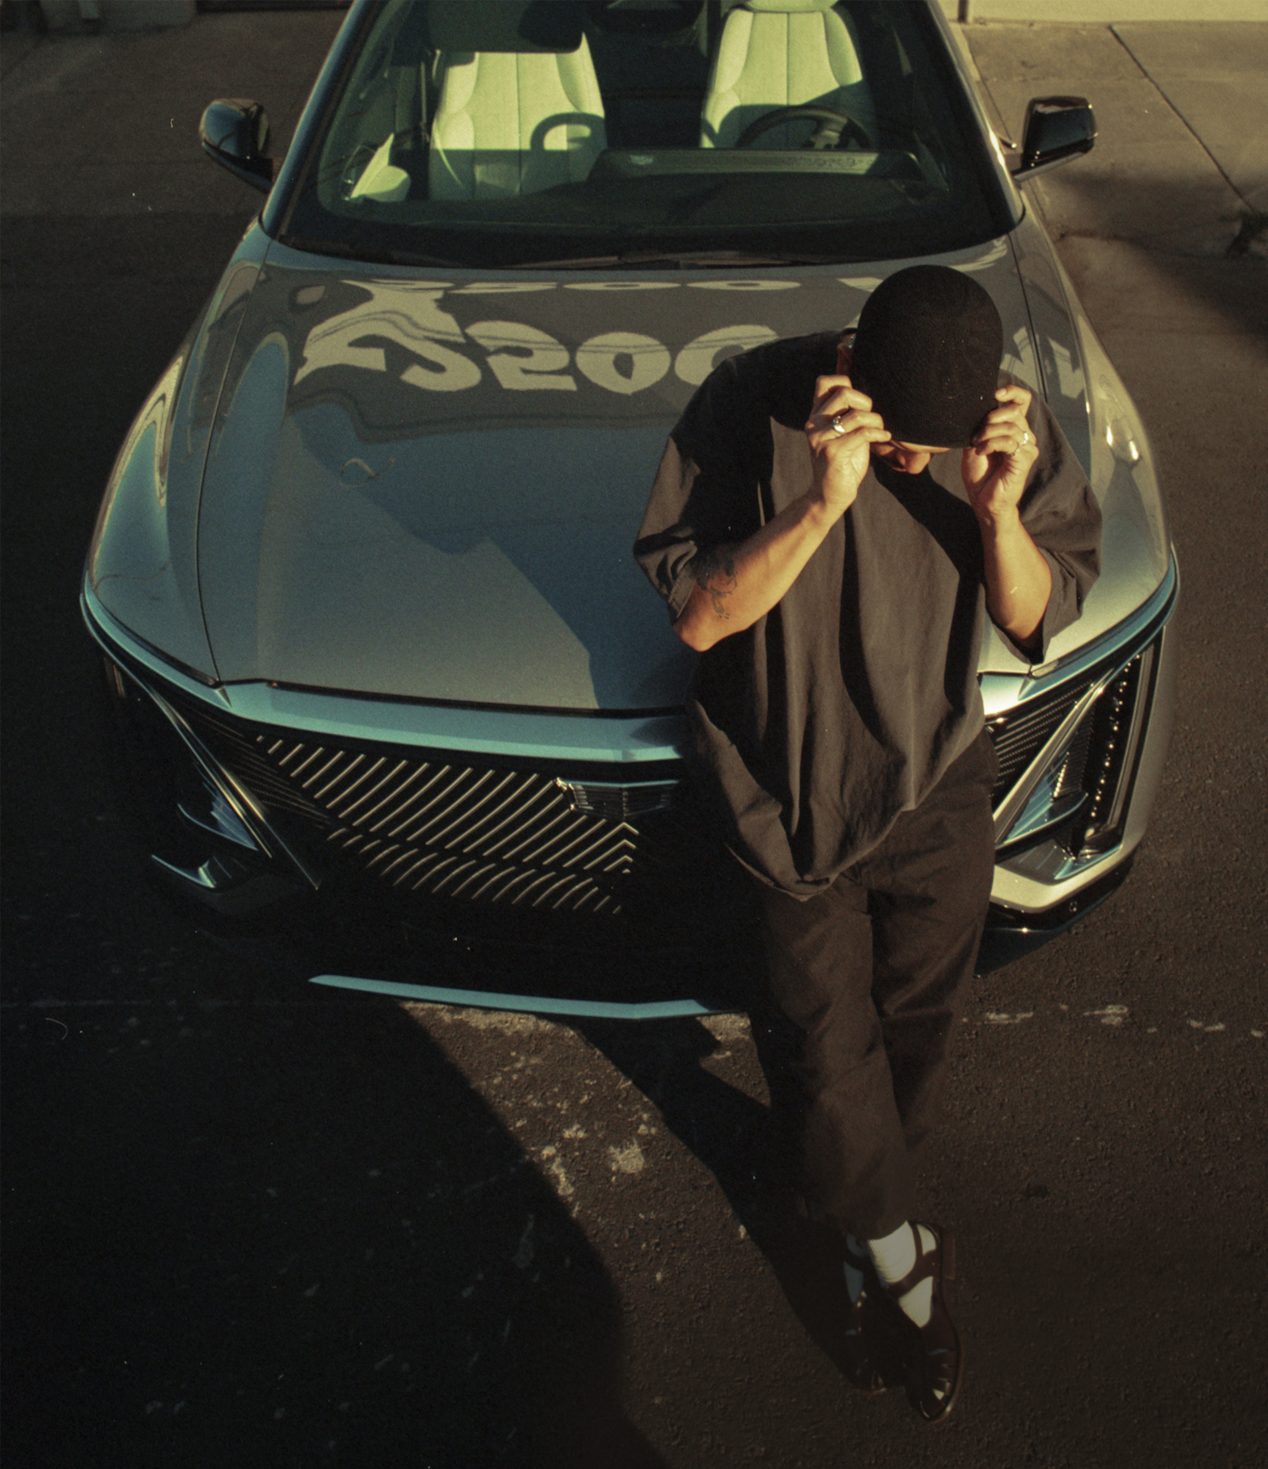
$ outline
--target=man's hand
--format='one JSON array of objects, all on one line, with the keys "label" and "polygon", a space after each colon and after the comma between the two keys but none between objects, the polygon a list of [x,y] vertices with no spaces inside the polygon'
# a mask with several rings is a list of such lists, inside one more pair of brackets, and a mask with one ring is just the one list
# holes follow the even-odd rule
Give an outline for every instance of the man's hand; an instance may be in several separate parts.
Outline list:
[{"label": "man's hand", "polygon": [[878,415],[871,411],[871,399],[853,388],[847,375],[834,375],[817,378],[811,418],[804,427],[813,465],[812,485],[742,543],[718,545],[698,559],[695,588],[674,625],[680,639],[698,651],[705,651],[723,638],[750,627],[776,605],[856,497],[859,485],[869,468],[871,445],[891,438]]},{"label": "man's hand", "polygon": [[962,457],[962,477],[971,507],[976,514],[982,535],[988,607],[993,620],[1023,648],[1035,642],[1051,592],[1051,570],[1021,522],[1019,504],[1029,472],[1038,458],[1038,449],[1026,419],[1033,394],[1018,385],[1008,385],[996,391],[997,404]]},{"label": "man's hand", "polygon": [[879,415],[872,411],[871,398],[853,388],[848,375],[830,375],[817,378],[812,415],[804,428],[812,455],[814,492],[834,518],[839,518],[854,503],[860,483],[868,471],[872,444],[889,441],[890,436]]},{"label": "man's hand", "polygon": [[1038,447],[1026,421],[1032,397],[1030,391],[1018,385],[1009,385],[996,390],[998,406],[990,412],[971,445],[963,451],[961,473],[970,504],[979,519],[997,521],[1016,512],[1028,475],[1038,456]]}]

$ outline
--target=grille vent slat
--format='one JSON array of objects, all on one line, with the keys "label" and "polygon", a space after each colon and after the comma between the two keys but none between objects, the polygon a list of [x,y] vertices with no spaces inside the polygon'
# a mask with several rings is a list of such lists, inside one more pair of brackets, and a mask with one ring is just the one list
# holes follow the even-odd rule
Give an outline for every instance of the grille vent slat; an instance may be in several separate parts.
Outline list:
[{"label": "grille vent slat", "polygon": [[358,786],[342,793],[338,803],[338,814],[344,821],[354,821],[360,824],[365,818],[363,812],[368,803],[372,803],[386,790],[390,791],[393,780],[400,775],[404,762],[393,765],[388,761],[379,761]]},{"label": "grille vent slat", "polygon": [[[374,802],[356,817],[358,825],[375,831],[384,822],[379,819],[379,812],[386,812],[389,820],[392,814],[399,811],[403,802],[408,801],[410,788],[423,778],[426,768],[407,770],[404,778],[395,784],[390,782],[405,768],[402,764],[393,769],[391,776],[386,778],[356,804],[363,805],[367,802]],[[345,811],[345,820],[351,815],[351,811]]]},{"label": "grille vent slat", "polygon": [[509,775],[482,796],[478,815],[474,812],[470,813],[472,819],[464,824],[461,839],[464,846],[479,846],[483,849],[487,849],[497,830],[506,823],[514,809],[522,807],[527,787],[523,780],[516,786],[514,776]]},{"label": "grille vent slat", "polygon": [[455,800],[423,827],[410,833],[412,839],[419,840],[425,838],[431,845],[450,845],[446,838],[457,831],[469,830],[479,819],[477,815],[486,804],[492,793],[487,788],[496,779],[497,771],[463,772],[474,776],[469,789],[463,788],[467,782],[461,782],[455,793]]},{"label": "grille vent slat", "polygon": [[424,765],[419,772],[423,782],[417,789],[403,795],[403,799],[386,811],[375,827],[385,827],[393,838],[412,839],[415,830],[422,830],[426,820],[426,815],[444,796],[446,779],[451,773],[448,767],[434,769]]},{"label": "grille vent slat", "polygon": [[566,834],[559,829],[567,824],[570,811],[563,799],[550,800],[548,791],[544,790],[535,795],[532,804],[514,813],[513,821],[488,844],[488,850],[500,856],[505,861],[517,861],[534,842],[538,843],[539,861],[552,861],[556,859],[556,847]]}]

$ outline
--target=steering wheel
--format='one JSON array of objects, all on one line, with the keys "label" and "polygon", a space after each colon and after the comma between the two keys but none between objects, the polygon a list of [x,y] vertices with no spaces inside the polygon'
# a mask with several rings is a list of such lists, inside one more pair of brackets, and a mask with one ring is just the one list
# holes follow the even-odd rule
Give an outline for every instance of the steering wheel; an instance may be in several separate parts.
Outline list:
[{"label": "steering wheel", "polygon": [[858,120],[838,110],[815,105],[800,105],[777,108],[757,118],[742,131],[734,145],[738,148],[749,148],[765,133],[778,126],[795,119],[808,118],[819,123],[804,147],[819,151],[839,148],[843,133],[848,129],[869,149],[874,149],[875,145],[867,131]]}]

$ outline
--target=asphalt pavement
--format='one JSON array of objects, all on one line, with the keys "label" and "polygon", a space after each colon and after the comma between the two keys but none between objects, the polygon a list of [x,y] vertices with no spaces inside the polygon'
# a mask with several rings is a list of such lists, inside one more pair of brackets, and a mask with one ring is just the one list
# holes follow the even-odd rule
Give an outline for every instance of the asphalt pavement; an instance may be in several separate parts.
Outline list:
[{"label": "asphalt pavement", "polygon": [[1183,579],[1181,693],[1171,760],[1151,832],[1125,889],[1060,941],[977,984],[944,1127],[924,1185],[930,1211],[961,1238],[958,1315],[969,1345],[969,1382],[950,1425],[930,1434],[893,1393],[864,1400],[840,1376],[841,1286],[814,1242],[748,1172],[746,1146],[765,1118],[765,1092],[744,1019],[588,1026],[310,993],[213,945],[162,905],[126,858],[91,721],[93,658],[75,606],[80,569],[102,485],[133,413],[193,319],[259,198],[200,156],[196,121],[213,96],[257,97],[284,146],[339,15],[294,12],[199,15],[187,30],[53,39],[7,32],[0,41],[4,582],[4,1450],[13,1466],[552,1466],[904,1466],[1258,1469],[1268,1445],[1264,1100],[1268,1087],[1263,865],[1268,814],[1262,581],[1268,405],[1268,25],[968,25],[963,32],[1003,126],[1016,139],[1029,95],[1089,95],[1101,130],[1094,153],[1027,185],[1099,334],[1143,413],[1167,490]]}]

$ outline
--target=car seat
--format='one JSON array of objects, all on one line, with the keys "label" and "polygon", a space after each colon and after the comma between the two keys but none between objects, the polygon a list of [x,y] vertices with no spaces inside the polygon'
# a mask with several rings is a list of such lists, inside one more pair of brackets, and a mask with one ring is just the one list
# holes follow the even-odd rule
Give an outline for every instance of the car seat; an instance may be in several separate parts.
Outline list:
[{"label": "car seat", "polygon": [[431,35],[438,54],[435,71],[438,99],[430,133],[429,192],[434,199],[486,199],[510,197],[584,179],[607,143],[602,97],[578,10],[570,5],[530,3],[473,5],[452,0],[432,6]]},{"label": "car seat", "polygon": [[[833,8],[833,0],[746,0],[727,12],[711,70],[701,117],[701,147],[734,148],[747,126],[780,108],[800,106],[823,107],[849,115],[860,127],[842,136],[842,142],[874,140],[875,122],[870,90],[863,79],[853,21]],[[792,148],[804,143],[813,124],[804,121],[774,125],[760,137],[763,148]]]}]

